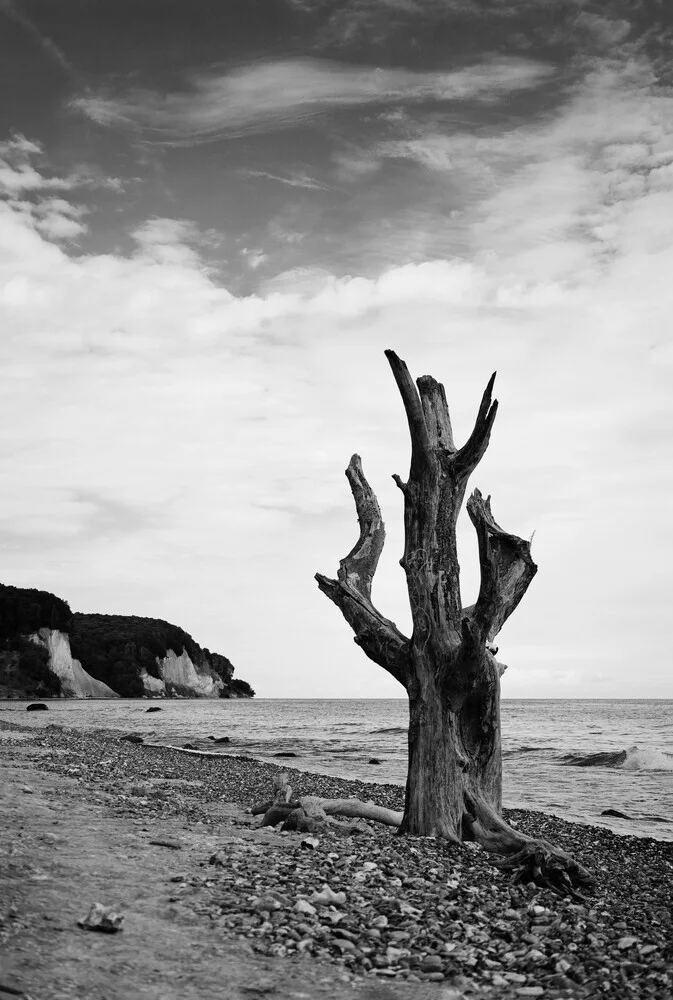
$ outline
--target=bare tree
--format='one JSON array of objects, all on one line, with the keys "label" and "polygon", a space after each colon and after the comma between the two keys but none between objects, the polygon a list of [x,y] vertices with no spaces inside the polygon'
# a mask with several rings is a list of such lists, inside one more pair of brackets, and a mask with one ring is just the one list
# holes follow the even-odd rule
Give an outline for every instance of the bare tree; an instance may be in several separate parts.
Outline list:
[{"label": "bare tree", "polygon": [[404,497],[405,546],[401,563],[406,575],[413,625],[412,637],[407,637],[371,603],[372,581],[384,543],[384,526],[378,501],[364,475],[359,455],[353,456],[346,471],[358,515],[360,536],[350,553],[341,561],[336,580],[316,573],[319,587],[339,608],[355,634],[355,642],[406,689],[409,698],[408,773],[401,833],[434,835],[456,841],[472,839],[505,858],[501,864],[515,869],[516,876],[568,891],[592,884],[589,873],[558,848],[514,831],[501,816],[502,777],[500,711],[500,677],[505,667],[495,659],[494,639],[523,596],[538,569],[530,554],[530,543],[502,529],[493,518],[489,499],[474,489],[466,508],[477,533],[482,581],[475,605],[462,607],[455,527],[469,477],[486,451],[498,405],[492,398],[495,373],[485,389],[472,434],[461,448],[455,447],[444,387],[429,375],[413,381],[405,363],[390,349],[387,356],[406,411],[411,439],[411,462],[408,481],[393,477]]}]

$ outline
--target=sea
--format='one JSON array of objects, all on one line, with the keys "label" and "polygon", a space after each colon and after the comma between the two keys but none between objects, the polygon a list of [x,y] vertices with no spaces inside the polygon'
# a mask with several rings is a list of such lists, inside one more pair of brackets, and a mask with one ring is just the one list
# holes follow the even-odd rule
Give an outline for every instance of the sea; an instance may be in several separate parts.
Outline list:
[{"label": "sea", "polygon": [[[503,759],[503,804],[507,807],[542,811],[576,822],[607,827],[619,833],[673,842],[673,700],[525,700],[503,700],[501,707]],[[170,700],[150,702],[143,700],[50,700],[48,712],[25,713],[26,702],[0,701],[0,720],[40,727],[52,722],[80,728],[134,732],[155,745],[181,747],[186,743],[199,750],[226,755],[242,755],[311,772],[377,783],[406,784],[408,706],[405,699],[377,700],[259,699],[246,700]],[[629,818],[602,815],[605,810],[617,810]],[[229,737],[229,743],[216,744],[211,738]],[[147,713],[147,708],[159,706],[162,712]]]}]

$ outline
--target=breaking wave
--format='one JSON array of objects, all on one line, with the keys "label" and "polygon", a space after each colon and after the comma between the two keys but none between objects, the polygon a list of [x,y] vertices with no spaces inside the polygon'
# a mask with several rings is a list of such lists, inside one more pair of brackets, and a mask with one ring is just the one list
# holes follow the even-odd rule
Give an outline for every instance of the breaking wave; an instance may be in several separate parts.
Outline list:
[{"label": "breaking wave", "polygon": [[408,727],[389,727],[385,728],[382,728],[369,731],[372,735],[381,734],[404,734],[406,735],[408,731]]},{"label": "breaking wave", "polygon": [[598,752],[590,754],[570,753],[559,758],[563,766],[589,767],[613,767],[628,770],[661,771],[673,771],[673,755],[653,749],[640,749],[634,745],[626,750]]}]

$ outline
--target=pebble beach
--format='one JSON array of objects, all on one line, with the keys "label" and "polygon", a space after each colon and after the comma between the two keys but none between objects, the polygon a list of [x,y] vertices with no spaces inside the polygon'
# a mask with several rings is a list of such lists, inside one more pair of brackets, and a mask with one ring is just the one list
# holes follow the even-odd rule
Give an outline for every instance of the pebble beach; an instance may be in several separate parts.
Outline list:
[{"label": "pebble beach", "polygon": [[352,781],[297,771],[236,756],[209,757],[127,741],[119,731],[87,733],[45,722],[40,729],[0,723],[0,745],[3,761],[11,761],[19,732],[24,755],[34,748],[40,770],[67,779],[86,800],[131,823],[143,822],[148,829],[168,818],[223,834],[223,848],[201,858],[197,866],[171,875],[172,896],[224,936],[279,964],[279,978],[286,963],[328,962],[337,980],[359,991],[374,982],[404,985],[406,996],[420,995],[421,986],[436,984],[440,1000],[462,997],[673,997],[670,972],[673,961],[673,843],[620,835],[603,828],[574,824],[538,812],[506,811],[507,819],[525,833],[546,838],[573,855],[597,877],[596,894],[583,900],[566,899],[532,886],[513,886],[482,849],[469,843],[458,847],[428,838],[401,837],[392,829],[362,820],[347,827],[329,826],[316,837],[260,827],[261,817],[250,814],[250,806],[269,799],[273,780],[282,771],[288,774],[294,796],[356,797],[398,810],[404,805],[399,786]]}]

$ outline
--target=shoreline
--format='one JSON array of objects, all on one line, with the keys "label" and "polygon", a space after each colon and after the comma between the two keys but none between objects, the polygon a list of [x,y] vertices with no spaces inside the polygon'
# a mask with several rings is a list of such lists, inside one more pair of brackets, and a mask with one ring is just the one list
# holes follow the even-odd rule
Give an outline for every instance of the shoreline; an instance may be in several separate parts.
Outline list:
[{"label": "shoreline", "polygon": [[[546,890],[511,887],[484,851],[470,844],[457,848],[426,838],[401,838],[389,829],[363,822],[357,834],[328,828],[314,849],[301,846],[302,836],[264,828],[245,809],[269,797],[273,776],[285,771],[296,794],[371,798],[379,805],[402,808],[403,787],[335,778],[228,754],[207,755],[125,742],[115,730],[86,733],[46,722],[41,727],[0,722],[1,767],[12,779],[3,783],[2,797],[12,797],[8,835],[23,849],[37,825],[35,791],[21,792],[18,782],[42,784],[53,830],[65,822],[62,803],[70,802],[80,824],[69,835],[86,841],[103,821],[123,838],[140,837],[145,857],[152,831],[181,841],[184,849],[148,848],[162,878],[149,892],[154,907],[177,914],[221,949],[233,948],[240,992],[196,992],[194,996],[245,996],[245,978],[263,975],[288,984],[325,973],[332,998],[386,988],[385,997],[436,997],[436,983],[477,996],[514,997],[673,996],[668,969],[672,963],[673,844],[569,822],[548,814],[524,810],[503,810],[524,832],[552,840],[592,870],[598,879],[597,894],[583,903],[559,899]],[[148,943],[122,934],[109,937],[81,932],[72,921],[53,935],[54,950],[41,946],[42,974],[58,975],[58,951],[66,938],[82,949],[123,947],[132,952],[140,985],[149,974],[138,957]],[[115,892],[124,878],[141,887],[150,878],[148,863],[124,851],[114,881],[105,887],[109,904],[124,908]],[[0,906],[0,936],[8,934],[10,970],[20,958],[21,934],[11,933],[15,921]],[[342,905],[309,902],[325,884],[346,896]],[[58,864],[58,855],[35,840],[31,848],[41,867]],[[0,899],[27,895],[0,868]],[[36,889],[58,880],[54,872],[41,883],[29,882],[27,897],[38,903]],[[95,899],[72,900],[81,917]],[[38,981],[35,998],[83,994],[48,993]],[[157,997],[173,997],[166,980]],[[42,913],[41,933],[52,925]],[[17,985],[30,996],[31,981]],[[174,996],[192,996],[181,987]]]},{"label": "shoreline", "polygon": [[[273,700],[220,702],[205,699],[175,700],[158,705],[142,698],[118,703],[65,700],[47,703],[51,713],[25,713],[26,703],[0,703],[0,718],[26,725],[51,721],[86,729],[101,728],[134,732],[153,743],[244,754],[269,763],[278,763],[283,750],[283,764],[307,772],[404,786],[406,779],[406,733],[405,700],[373,702],[337,700],[335,709],[323,704],[327,728],[313,724],[318,717],[309,705],[322,705],[322,700],[291,701],[281,714]],[[503,750],[503,804],[508,808],[537,810],[573,822],[609,828],[615,832],[673,842],[673,786],[670,781],[673,764],[673,747],[664,735],[657,739],[654,728],[642,744],[637,737],[652,711],[638,709],[635,702],[614,719],[607,703],[595,711],[567,709],[547,726],[548,708],[533,709],[531,730],[528,709],[512,709],[511,718],[502,717],[507,734]],[[205,736],[209,733],[230,738],[230,747],[216,746]],[[619,767],[608,759],[618,751],[627,755]],[[654,714],[664,727],[666,706],[659,705]],[[373,766],[369,758],[379,759],[380,766]]]}]

